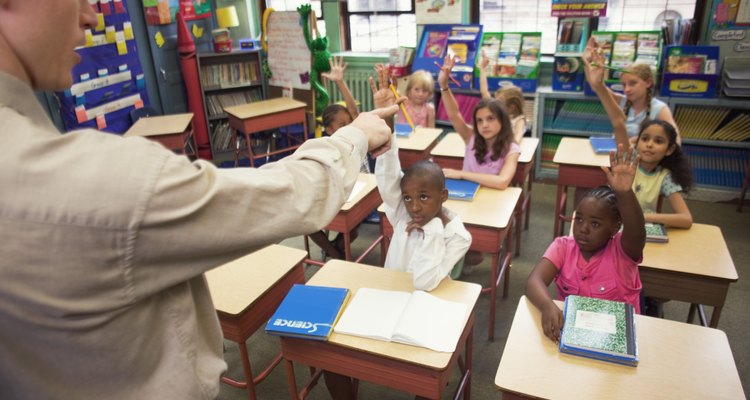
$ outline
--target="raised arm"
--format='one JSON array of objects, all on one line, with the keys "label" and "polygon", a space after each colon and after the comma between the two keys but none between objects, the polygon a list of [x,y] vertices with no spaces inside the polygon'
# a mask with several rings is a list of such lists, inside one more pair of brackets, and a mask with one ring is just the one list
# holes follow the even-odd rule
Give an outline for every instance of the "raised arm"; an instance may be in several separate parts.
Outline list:
[{"label": "raised arm", "polygon": [[488,88],[487,69],[490,60],[485,55],[483,51],[481,53],[481,59],[478,66],[479,70],[479,86],[481,97],[484,99],[493,98]]},{"label": "raised arm", "polygon": [[[605,65],[606,61],[602,53],[602,49],[598,45],[597,41],[592,37],[590,37],[587,42],[583,55],[584,64],[585,66],[586,61],[593,62],[592,59],[594,55],[600,57],[597,62],[600,65]],[[614,92],[604,85],[602,80],[601,83],[605,90],[609,92],[614,98],[616,103],[619,104],[625,96]],[[593,87],[592,82],[588,80],[588,76],[585,77],[589,83]]]},{"label": "raised arm", "polygon": [[533,304],[541,311],[542,317],[542,327],[545,335],[553,341],[558,343],[563,323],[563,315],[561,311],[553,301],[548,288],[558,271],[554,264],[548,258],[542,258],[538,264],[533,268],[527,279],[525,290],[526,295]]},{"label": "raised arm", "polygon": [[635,156],[632,148],[625,152],[623,145],[618,145],[618,152],[610,152],[610,167],[601,167],[606,175],[608,183],[615,193],[623,227],[622,232],[622,247],[625,252],[632,260],[641,260],[646,237],[644,214],[632,189],[637,167],[641,156]]},{"label": "raised arm", "polygon": [[331,70],[327,73],[320,74],[325,78],[330,80],[335,83],[342,95],[346,104],[347,109],[353,118],[356,118],[359,113],[355,100],[348,86],[344,80],[344,73],[348,65],[347,63],[343,62],[343,57],[339,56],[339,57],[332,56],[330,60]]},{"label": "raised arm", "polygon": [[438,81],[441,92],[441,101],[448,115],[454,129],[462,138],[467,145],[473,134],[473,127],[465,122],[461,114],[457,103],[448,85],[448,79],[452,69],[455,64],[455,60],[449,55],[447,55],[441,68],[438,77]]},{"label": "raised arm", "polygon": [[624,112],[620,107],[612,92],[606,86],[603,81],[605,71],[604,64],[604,57],[597,51],[591,51],[589,55],[584,54],[584,70],[586,78],[592,89],[596,93],[602,104],[606,112],[613,127],[613,131],[615,139],[618,144],[622,144],[625,149],[630,148],[630,142],[627,134],[626,119]]},{"label": "raised arm", "polygon": [[398,149],[395,137],[392,137],[392,144],[389,150],[376,159],[375,172],[376,180],[379,192],[384,204],[386,213],[390,221],[397,221],[400,215],[406,211],[403,205],[401,188],[400,184],[403,174],[398,156]]}]

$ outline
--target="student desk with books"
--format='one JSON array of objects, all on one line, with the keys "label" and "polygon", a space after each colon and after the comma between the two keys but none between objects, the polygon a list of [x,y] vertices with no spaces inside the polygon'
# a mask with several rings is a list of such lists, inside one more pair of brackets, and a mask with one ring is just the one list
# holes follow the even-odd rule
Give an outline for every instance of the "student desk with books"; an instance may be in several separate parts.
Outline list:
[{"label": "student desk with books", "polygon": [[225,339],[238,344],[245,377],[245,381],[238,381],[223,375],[221,381],[239,388],[246,388],[250,399],[256,399],[255,386],[261,382],[281,360],[281,355],[277,356],[266,368],[257,375],[253,374],[246,344],[247,340],[257,329],[265,324],[294,284],[305,282],[303,262],[306,255],[304,251],[279,245],[271,245],[209,271],[205,274]]},{"label": "student desk with books", "polygon": [[134,124],[122,137],[140,136],[160,143],[168,149],[189,156],[195,155],[196,147],[194,140],[192,124],[193,117],[193,113],[177,114],[146,117],[139,118]]},{"label": "student desk with books", "polygon": [[427,128],[417,127],[413,133],[407,138],[397,136],[396,138],[399,150],[399,158],[402,169],[407,169],[417,161],[429,159],[430,152],[436,144],[438,138],[442,132],[442,129],[432,128]]},{"label": "student desk with books", "polygon": [[[344,237],[345,251],[345,259],[350,261],[352,260],[351,247],[351,239],[350,232],[367,218],[382,202],[377,186],[375,174],[360,173],[353,189],[358,190],[351,200],[346,202],[331,222],[325,228],[329,230],[342,233]],[[382,239],[382,237],[378,237],[365,251],[356,261],[358,262],[373,250]],[[323,263],[309,258],[305,262],[309,264],[318,265],[323,265]],[[309,256],[309,246],[308,237],[304,236],[305,248]]]},{"label": "student desk with books", "polygon": [[[328,342],[280,336],[281,352],[285,360],[288,383],[292,399],[299,399],[293,364],[295,362],[428,398],[439,399],[449,380],[452,371],[457,365],[463,373],[456,392],[463,391],[464,398],[469,398],[471,385],[472,343],[473,326],[475,318],[473,308],[478,298],[478,292],[473,288],[474,284],[447,279],[429,293],[443,299],[466,304],[469,311],[465,319],[465,325],[454,353],[438,352],[420,347],[347,335],[332,333]],[[351,288],[353,298],[360,287],[413,292],[412,274],[338,260],[330,260],[307,283],[313,285]],[[309,390],[309,385],[302,393]]]},{"label": "student desk with books", "polygon": [[639,315],[635,315],[636,335],[640,360],[637,368],[560,353],[557,345],[544,335],[541,325],[541,312],[523,295],[518,305],[495,378],[495,386],[503,393],[503,399],[534,398],[557,399],[635,399],[658,398],[672,399],[689,398],[712,398],[735,399],[744,398],[743,390],[726,334],[720,330]]},{"label": "student desk with books", "polygon": [[569,187],[587,189],[607,184],[606,177],[600,166],[609,166],[609,154],[596,154],[593,149],[588,138],[563,137],[554,155],[553,162],[559,164],[557,184],[557,191],[555,207],[554,237],[564,235],[565,222],[572,219],[566,215],[566,206]]},{"label": "student desk with books", "polygon": [[[229,107],[223,110],[228,114],[228,119],[232,132],[232,141],[234,148],[235,167],[238,165],[239,151],[236,144],[238,132],[245,136],[250,167],[254,167],[254,161],[260,158],[293,151],[299,147],[307,139],[307,120],[305,108],[307,107],[306,103],[284,97],[267,100],[257,101],[247,104]],[[270,151],[260,154],[254,154],[251,138],[252,134],[283,127],[287,127],[286,131],[287,147]],[[289,136],[288,126],[302,123],[303,129],[301,141],[296,144],[291,144],[294,139]]]},{"label": "student desk with books", "polygon": [[[521,224],[521,218],[516,221],[516,247],[515,251],[516,255],[520,255],[521,230],[523,224],[523,229],[528,229],[528,225],[530,216],[530,205],[533,180],[535,154],[538,146],[539,138],[524,137],[520,144],[521,152],[515,174],[511,183],[515,186],[521,187],[523,191],[516,210],[516,215],[526,219]],[[463,168],[463,161],[466,145],[458,133],[453,132],[446,135],[435,147],[430,153],[434,162],[444,168],[448,168],[460,170]]]},{"label": "student desk with books", "polygon": [[709,326],[716,328],[729,288],[729,284],[738,280],[738,274],[719,227],[694,223],[690,229],[668,229],[669,242],[665,243],[646,243],[643,260],[640,266],[639,271],[645,295],[656,298],[684,301],[692,304],[687,322],[691,322],[697,307],[700,311],[701,322],[705,325],[705,318],[699,305],[713,306],[714,308]]},{"label": "student desk with books", "polygon": [[[502,190],[480,187],[473,201],[448,200],[444,203],[445,207],[456,213],[472,236],[471,250],[492,254],[492,276],[490,284],[481,291],[490,293],[489,318],[489,329],[488,336],[489,340],[494,340],[495,316],[497,289],[502,279],[504,285],[503,290],[503,298],[507,298],[509,285],[510,264],[512,256],[512,252],[508,250],[501,261],[500,256],[501,250],[504,241],[509,248],[510,241],[508,232],[512,225],[511,218],[521,195],[521,188],[512,187]],[[382,254],[386,255],[389,239],[393,234],[393,227],[387,219],[383,205],[379,209],[381,220],[381,233],[383,237]]]}]

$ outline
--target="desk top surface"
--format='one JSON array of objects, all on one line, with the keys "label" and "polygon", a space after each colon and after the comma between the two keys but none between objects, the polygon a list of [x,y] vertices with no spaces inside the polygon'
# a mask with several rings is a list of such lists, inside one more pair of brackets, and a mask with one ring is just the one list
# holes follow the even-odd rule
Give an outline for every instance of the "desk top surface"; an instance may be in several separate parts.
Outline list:
[{"label": "desk top surface", "polygon": [[223,110],[230,115],[243,120],[251,118],[307,107],[306,103],[285,97],[271,99],[258,101],[226,108]]},{"label": "desk top surface", "polygon": [[636,315],[636,333],[640,361],[636,368],[560,353],[556,344],[544,336],[541,326],[541,314],[526,297],[522,296],[516,311],[495,379],[495,384],[498,389],[537,398],[572,399],[700,398],[744,398],[742,386],[726,334],[720,330],[678,322]]},{"label": "desk top surface", "polygon": [[206,272],[207,281],[216,310],[222,312],[233,315],[238,315],[251,305],[292,269],[306,258],[307,254],[305,251],[280,245],[271,245]]},{"label": "desk top surface", "polygon": [[610,165],[608,154],[596,154],[593,149],[588,138],[563,137],[555,153],[553,160],[554,163],[596,167]]},{"label": "desk top surface", "polygon": [[365,197],[374,190],[377,190],[377,184],[376,179],[374,174],[360,173],[357,180],[357,183],[355,183],[355,188],[361,182],[364,184],[351,201],[345,202],[341,208],[341,211],[348,211],[354,207]]},{"label": "desk top surface", "polygon": [[[414,292],[412,274],[404,272],[339,260],[332,260],[327,263],[313,276],[309,280],[307,284],[350,288],[352,298],[361,287],[410,292]],[[365,352],[424,366],[433,369],[442,370],[448,367],[452,353],[438,352],[425,348],[347,335],[339,334],[334,332],[329,339],[330,343],[359,350]],[[477,284],[445,279],[430,293],[442,299],[467,304],[468,311],[463,324],[467,322],[482,288]]]},{"label": "desk top surface", "polygon": [[193,113],[184,113],[182,114],[176,114],[157,116],[145,117],[139,118],[133,126],[123,135],[124,137],[141,136],[146,137],[173,134],[184,133],[192,121],[193,117]]},{"label": "desk top surface", "polygon": [[408,138],[398,137],[396,139],[400,150],[424,151],[435,142],[442,132],[442,130],[437,128],[426,128],[418,127]]},{"label": "desk top surface", "polygon": [[[444,136],[430,153],[433,156],[464,158],[466,145],[458,133],[452,132]],[[519,163],[528,163],[532,160],[538,146],[539,138],[524,137],[520,143],[521,151],[519,158]]]},{"label": "desk top surface", "polygon": [[738,280],[738,275],[720,228],[716,226],[701,224],[693,224],[690,229],[680,229],[674,228],[668,229],[669,242],[665,243],[646,243],[642,267],[649,267],[678,272],[706,276],[734,281]]},{"label": "desk top surface", "polygon": [[452,200],[450,199],[444,204],[447,208],[455,212],[460,216],[463,223],[467,224],[500,229],[507,227],[523,189],[516,187],[509,187],[504,190],[500,190],[484,187],[480,187],[473,201]]}]

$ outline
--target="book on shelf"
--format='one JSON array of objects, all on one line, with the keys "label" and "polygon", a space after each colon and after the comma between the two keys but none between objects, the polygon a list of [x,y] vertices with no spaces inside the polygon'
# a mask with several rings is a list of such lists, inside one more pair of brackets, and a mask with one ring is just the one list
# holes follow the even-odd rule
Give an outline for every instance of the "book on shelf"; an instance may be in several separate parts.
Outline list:
[{"label": "book on shelf", "polygon": [[446,178],[445,183],[446,188],[448,191],[448,198],[454,200],[473,201],[474,198],[480,187],[479,183],[461,179],[454,179]]},{"label": "book on shelf", "polygon": [[638,353],[633,306],[627,303],[595,298],[573,295],[568,295],[565,300],[563,313],[564,317],[563,329],[560,337],[559,348],[561,352],[630,366],[638,366]]},{"label": "book on shelf", "polygon": [[266,332],[275,335],[327,341],[350,296],[349,288],[344,288],[295,284],[290,290],[266,325]]},{"label": "book on shelf", "polygon": [[593,149],[595,153],[600,154],[608,154],[612,151],[617,151],[617,146],[616,142],[614,138],[598,137],[590,137],[589,140]]},{"label": "book on shelf", "polygon": [[468,310],[465,304],[441,299],[424,291],[405,292],[366,288],[360,288],[349,303],[334,330],[338,334],[343,334],[422,347],[441,352],[454,352],[462,332]]},{"label": "book on shelf", "polygon": [[664,243],[668,242],[667,228],[663,224],[646,222],[648,223],[645,223],[646,239],[647,242],[651,242]]},{"label": "book on shelf", "polygon": [[411,136],[413,132],[413,131],[411,127],[408,123],[395,123],[394,128],[394,132],[398,138],[407,138]]}]

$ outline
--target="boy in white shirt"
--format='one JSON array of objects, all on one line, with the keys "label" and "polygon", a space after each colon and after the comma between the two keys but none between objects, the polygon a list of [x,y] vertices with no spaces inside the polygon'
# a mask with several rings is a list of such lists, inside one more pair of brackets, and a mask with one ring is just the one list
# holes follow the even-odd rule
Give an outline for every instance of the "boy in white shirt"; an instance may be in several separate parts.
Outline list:
[{"label": "boy in white shirt", "polygon": [[385,263],[385,268],[413,273],[413,282],[415,289],[429,291],[435,288],[448,275],[459,260],[465,255],[471,244],[471,236],[457,215],[443,206],[448,197],[448,192],[445,186],[445,178],[441,168],[435,163],[424,160],[416,163],[403,173],[401,169],[395,137],[391,149],[376,160],[375,172],[378,188],[384,203],[386,215],[393,226],[394,230]]}]

